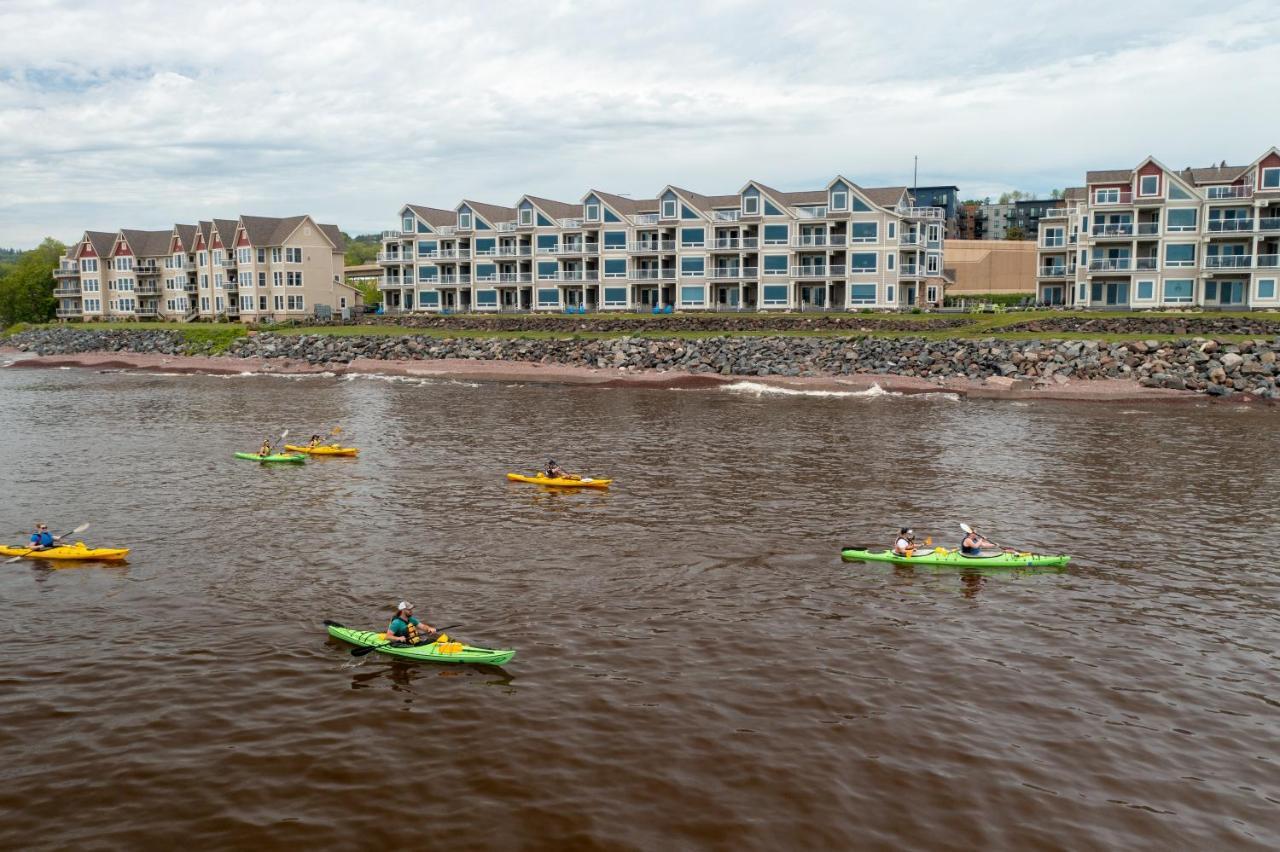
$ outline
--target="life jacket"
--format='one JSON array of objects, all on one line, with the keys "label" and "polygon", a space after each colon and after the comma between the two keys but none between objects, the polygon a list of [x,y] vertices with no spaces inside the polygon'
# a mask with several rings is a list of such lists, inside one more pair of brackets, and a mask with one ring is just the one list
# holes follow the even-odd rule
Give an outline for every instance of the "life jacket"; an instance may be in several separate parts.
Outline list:
[{"label": "life jacket", "polygon": [[50,547],[54,545],[54,540],[52,536],[47,530],[43,532],[39,532],[32,534],[33,544],[44,547]]},{"label": "life jacket", "polygon": [[[981,554],[981,549],[976,543],[981,540],[975,536],[968,536],[962,541],[961,548],[961,555],[976,556]],[[974,543],[970,544],[971,539]]]}]

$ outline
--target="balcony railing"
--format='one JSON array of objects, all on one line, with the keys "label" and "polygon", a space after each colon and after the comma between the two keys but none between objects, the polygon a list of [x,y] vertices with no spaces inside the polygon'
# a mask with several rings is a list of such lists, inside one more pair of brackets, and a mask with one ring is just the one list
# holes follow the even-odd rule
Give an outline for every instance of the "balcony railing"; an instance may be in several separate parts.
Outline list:
[{"label": "balcony railing", "polygon": [[898,211],[900,215],[907,218],[928,219],[932,219],[941,220],[945,218],[945,212],[944,208],[929,206],[931,207],[899,207]]},{"label": "balcony railing", "polygon": [[805,207],[795,208],[795,212],[798,219],[813,219],[824,218],[827,216],[828,210],[826,206],[822,206],[813,208]]},{"label": "balcony railing", "polygon": [[1060,235],[1058,236],[1042,236],[1040,246],[1046,248],[1060,248],[1065,246],[1065,237]]},{"label": "balcony railing", "polygon": [[655,240],[651,241],[631,242],[628,247],[630,251],[645,253],[672,252],[675,250],[675,240]]},{"label": "balcony railing", "polygon": [[1280,217],[1264,217],[1259,219],[1259,225],[1258,230],[1261,232],[1267,232],[1280,231]]},{"label": "balcony railing", "polygon": [[566,229],[579,228],[582,226],[584,220],[580,218],[565,217],[557,220],[559,226]]},{"label": "balcony railing", "polygon": [[1118,205],[1128,205],[1133,203],[1133,193],[1129,190],[1096,190],[1093,195],[1093,202],[1095,206]]},{"label": "balcony railing", "polygon": [[1207,269],[1243,269],[1252,268],[1252,255],[1209,255],[1204,258],[1203,266]]},{"label": "balcony railing", "polygon": [[504,222],[496,224],[496,231],[506,233],[516,231],[517,227],[517,222]]},{"label": "balcony railing", "polygon": [[1145,256],[1136,258],[1134,268],[1139,271],[1155,271],[1158,267],[1158,258],[1154,256]]},{"label": "balcony railing", "polygon": [[675,280],[676,274],[675,269],[641,269],[633,271],[632,278],[639,280]]},{"label": "balcony railing", "polygon": [[140,295],[159,295],[160,291],[160,287],[155,283],[145,283],[138,282],[135,287],[135,292]]},{"label": "balcony railing", "polygon": [[1256,268],[1263,269],[1272,269],[1280,267],[1280,254],[1261,254],[1256,257]]},{"label": "balcony railing", "polygon": [[580,242],[568,242],[561,245],[558,254],[582,254],[585,250],[585,244]]},{"label": "balcony railing", "polygon": [[923,246],[925,242],[924,235],[920,233],[905,232],[900,235],[899,244],[902,246]]},{"label": "balcony railing", "polygon": [[[583,281],[587,280],[587,273],[582,270],[573,270],[569,271],[562,271],[558,280],[565,281]],[[594,276],[591,277],[594,281]]]},{"label": "balcony railing", "polygon": [[70,318],[79,317],[83,315],[82,309],[78,307],[58,307],[56,310],[56,316],[59,318]]},{"label": "balcony railing", "polygon": [[502,257],[509,257],[530,256],[532,253],[532,247],[528,245],[520,245],[516,246],[499,246],[497,250],[497,256]]},{"label": "balcony railing", "polygon": [[741,210],[717,210],[712,212],[712,217],[713,221],[739,221],[741,217]]},{"label": "balcony railing", "polygon": [[1092,271],[1129,271],[1132,267],[1132,262],[1131,258],[1112,258],[1094,259],[1089,262],[1089,269]]},{"label": "balcony railing", "polygon": [[803,235],[792,238],[791,246],[799,248],[810,247],[842,246],[846,244],[844,235]]},{"label": "balcony railing", "polygon": [[1210,219],[1207,223],[1207,228],[1210,233],[1242,232],[1252,232],[1254,221],[1251,217],[1243,219]]},{"label": "balcony railing", "polygon": [[135,267],[135,274],[139,276],[157,276],[163,274],[165,267],[148,264]]},{"label": "balcony railing", "polygon": [[379,252],[376,260],[380,263],[390,263],[394,264],[405,263],[412,263],[414,258],[413,251],[408,251],[404,252]]},{"label": "balcony railing", "polygon": [[82,292],[78,284],[70,285],[65,284],[56,286],[53,292],[53,297],[80,297]]},{"label": "balcony railing", "polygon": [[913,277],[917,276],[919,267],[915,264],[904,263],[899,265],[899,273],[900,277]]},{"label": "balcony railing", "polygon": [[55,269],[53,274],[55,278],[78,278],[80,274],[78,267],[61,267]]},{"label": "balcony railing", "polygon": [[1041,267],[1038,273],[1039,277],[1052,278],[1065,277],[1067,273],[1067,268],[1065,264],[1059,265],[1045,266]]},{"label": "balcony railing", "polygon": [[434,229],[436,234],[442,237],[451,236],[455,234],[457,230],[455,226],[442,226]]},{"label": "balcony railing", "polygon": [[1132,236],[1135,230],[1133,222],[1122,222],[1120,223],[1113,223],[1095,224],[1091,226],[1091,234],[1095,237],[1125,237]]},{"label": "balcony railing", "polygon": [[498,278],[499,283],[530,283],[532,280],[532,273],[526,272],[520,272],[516,273],[499,273]]},{"label": "balcony railing", "polygon": [[792,277],[801,278],[817,278],[842,277],[845,273],[845,267],[842,265],[832,265],[828,266],[792,266],[791,271]]},{"label": "balcony railing", "polygon": [[1158,236],[1160,227],[1159,222],[1141,222],[1137,223],[1135,232],[1137,236]]},{"label": "balcony railing", "polygon": [[1237,186],[1211,186],[1206,188],[1206,197],[1210,200],[1221,200],[1226,199],[1249,198],[1253,196],[1253,187],[1245,185]]},{"label": "balcony railing", "polygon": [[135,311],[138,316],[157,316],[157,307],[155,303],[148,303],[144,304],[140,304]]},{"label": "balcony railing", "polygon": [[440,276],[439,280],[440,286],[456,286],[470,284],[471,280],[470,274],[460,274],[458,275],[446,275]]},{"label": "balcony railing", "polygon": [[636,214],[631,217],[635,225],[649,225],[658,223],[659,217],[657,213],[647,213],[643,214]]}]

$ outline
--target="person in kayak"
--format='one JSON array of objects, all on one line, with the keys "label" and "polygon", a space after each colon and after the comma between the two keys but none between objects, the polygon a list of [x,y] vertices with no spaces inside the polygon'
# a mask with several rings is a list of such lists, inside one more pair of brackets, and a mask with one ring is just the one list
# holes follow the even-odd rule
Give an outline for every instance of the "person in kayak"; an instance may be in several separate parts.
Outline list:
[{"label": "person in kayak", "polygon": [[36,525],[36,528],[30,538],[31,550],[37,551],[55,547],[55,540],[49,531],[47,524],[41,522]]},{"label": "person in kayak", "polygon": [[317,434],[313,434],[310,439],[308,443],[308,448],[314,449],[320,446],[322,441],[321,436]]},{"label": "person in kayak", "polygon": [[263,442],[258,455],[265,457],[272,454],[272,443],[270,438],[266,438]]},{"label": "person in kayak", "polygon": [[548,459],[543,473],[546,478],[574,479],[578,479],[579,477],[569,474],[552,459]]},{"label": "person in kayak", "polygon": [[396,643],[405,643],[411,645],[428,644],[434,640],[437,632],[431,625],[420,622],[413,614],[413,604],[407,601],[401,601],[393,618],[386,632],[388,641]]},{"label": "person in kayak", "polygon": [[908,528],[900,528],[899,534],[894,546],[893,551],[894,555],[905,557],[910,557],[914,555],[915,548],[914,541],[914,533],[912,529]]},{"label": "person in kayak", "polygon": [[988,540],[975,531],[970,530],[962,541],[960,549],[963,556],[978,557],[983,555],[982,550],[983,547],[999,547],[996,544]]}]

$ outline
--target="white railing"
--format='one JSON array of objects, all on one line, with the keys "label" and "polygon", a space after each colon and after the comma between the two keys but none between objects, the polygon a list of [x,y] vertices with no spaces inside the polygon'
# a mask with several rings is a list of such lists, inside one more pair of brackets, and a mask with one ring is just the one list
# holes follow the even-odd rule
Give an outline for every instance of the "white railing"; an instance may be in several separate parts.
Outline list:
[{"label": "white railing", "polygon": [[1208,269],[1243,269],[1252,268],[1252,255],[1208,255],[1203,260],[1204,267]]},{"label": "white railing", "polygon": [[565,271],[561,272],[559,280],[564,281],[582,281],[587,280],[585,271],[574,270],[572,271]]},{"label": "white railing", "polygon": [[507,233],[516,231],[517,227],[517,222],[503,222],[501,223],[497,223],[495,227],[498,232]]},{"label": "white railing", "polygon": [[1212,200],[1233,199],[1240,198],[1250,198],[1253,194],[1253,187],[1245,185],[1237,186],[1210,186],[1206,188],[1206,195],[1207,199]]},{"label": "white railing", "polygon": [[59,307],[56,311],[56,316],[60,318],[66,318],[82,316],[83,312],[81,308],[72,307],[68,308]]},{"label": "white railing", "polygon": [[731,249],[738,250],[742,248],[742,240],[738,238],[720,238],[713,241],[711,248],[716,249]]},{"label": "white railing", "polygon": [[400,239],[404,233],[410,233],[396,229],[398,230],[385,230],[381,232],[381,237],[383,240],[392,239]]},{"label": "white railing", "polygon": [[923,246],[925,241],[923,234],[917,233],[905,232],[901,234],[899,241],[900,246]]},{"label": "white railing", "polygon": [[73,287],[63,286],[58,286],[53,291],[53,297],[76,297],[80,296],[82,292],[78,286]]},{"label": "white railing", "polygon": [[1132,262],[1130,258],[1106,258],[1104,259],[1094,259],[1090,261],[1089,268],[1092,271],[1126,271],[1132,269]]},{"label": "white railing", "polygon": [[676,276],[675,269],[643,269],[633,271],[632,278],[639,280],[674,280]]},{"label": "white railing", "polygon": [[1044,215],[1040,218],[1045,219],[1050,219],[1065,218],[1070,214],[1066,207],[1057,207],[1046,210]]},{"label": "white railing", "polygon": [[792,247],[824,247],[830,245],[835,245],[834,238],[824,235],[809,235],[805,236],[797,236],[792,238],[791,243]]},{"label": "white railing", "polygon": [[1134,268],[1139,271],[1153,271],[1158,269],[1158,258],[1154,256],[1136,257]]},{"label": "white railing", "polygon": [[1266,254],[1264,255],[1258,255],[1256,259],[1256,268],[1264,269],[1268,269],[1280,267],[1280,255],[1276,254]]},{"label": "white railing", "polygon": [[1136,226],[1136,234],[1139,236],[1157,236],[1159,233],[1159,222],[1139,222]]},{"label": "white railing", "polygon": [[1132,236],[1134,233],[1134,226],[1132,222],[1122,222],[1120,223],[1113,223],[1095,224],[1091,226],[1091,234],[1095,237],[1105,237]]},{"label": "white railing", "polygon": [[475,249],[475,257],[492,257],[497,255],[497,248],[490,248],[488,249]]},{"label": "white railing", "polygon": [[636,225],[649,225],[658,223],[659,217],[657,213],[647,213],[645,214],[636,214],[632,216],[633,223]]},{"label": "white railing", "polygon": [[468,274],[463,275],[444,275],[440,276],[439,281],[440,286],[456,286],[464,284],[469,284],[472,277]]},{"label": "white railing", "polygon": [[1125,205],[1132,204],[1133,198],[1133,193],[1129,190],[1095,190],[1093,197],[1093,202],[1095,206],[1113,205]]},{"label": "white railing", "polygon": [[1207,223],[1207,228],[1210,233],[1240,232],[1252,232],[1254,220],[1250,218],[1244,219],[1210,219]]},{"label": "white railing", "polygon": [[944,208],[930,206],[928,207],[899,207],[897,212],[905,218],[930,219],[936,219],[940,220],[945,218],[945,212]]},{"label": "white railing", "polygon": [[1265,232],[1274,231],[1280,231],[1280,217],[1264,217],[1259,220],[1259,231]]},{"label": "white railing", "polygon": [[628,248],[630,251],[655,253],[660,252],[669,252],[675,250],[675,241],[671,240],[654,240],[652,241],[642,241],[629,243]]},{"label": "white railing", "polygon": [[61,267],[53,271],[54,277],[60,277],[64,278],[73,277],[79,277],[80,273],[78,267]]},{"label": "white railing", "polygon": [[532,247],[527,245],[520,246],[498,246],[497,255],[501,257],[509,257],[528,256],[532,254]]},{"label": "white railing", "polygon": [[1067,273],[1067,268],[1065,264],[1062,265],[1046,266],[1040,268],[1039,277],[1065,277]]},{"label": "white railing", "polygon": [[455,226],[442,226],[434,229],[436,234],[440,236],[451,236],[455,234],[457,230]]},{"label": "white railing", "polygon": [[553,245],[551,246],[536,246],[535,252],[538,254],[554,255],[560,250],[558,245]]},{"label": "white railing", "polygon": [[739,221],[741,217],[741,210],[717,210],[712,212],[712,217],[713,221]]},{"label": "white railing", "polygon": [[565,242],[560,248],[558,253],[563,254],[581,254],[585,251],[584,243],[578,242]]},{"label": "white railing", "polygon": [[500,283],[528,283],[532,281],[532,273],[525,272],[519,273],[499,273],[498,279]]},{"label": "white railing", "polygon": [[828,211],[826,206],[818,207],[800,207],[794,208],[797,219],[811,219],[826,218]]},{"label": "white railing", "polygon": [[460,259],[466,255],[459,249],[441,249],[436,252],[436,257],[442,259]]},{"label": "white railing", "polygon": [[846,268],[842,265],[831,265],[829,266],[795,266],[791,267],[791,273],[792,277],[803,278],[822,278],[843,276]]},{"label": "white railing", "polygon": [[582,225],[584,220],[580,218],[565,217],[557,220],[558,224],[561,228],[580,228]]},{"label": "white railing", "polygon": [[410,251],[396,253],[386,252],[379,252],[376,260],[380,263],[413,263],[413,252]]}]

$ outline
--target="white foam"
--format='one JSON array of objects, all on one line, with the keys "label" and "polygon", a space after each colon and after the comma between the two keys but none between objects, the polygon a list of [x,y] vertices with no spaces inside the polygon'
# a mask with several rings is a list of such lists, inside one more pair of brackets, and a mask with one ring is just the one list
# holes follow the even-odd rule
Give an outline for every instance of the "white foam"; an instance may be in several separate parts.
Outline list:
[{"label": "white foam", "polygon": [[902,393],[886,391],[877,384],[864,390],[858,391],[808,390],[773,385],[759,382],[743,381],[722,386],[720,389],[727,392],[753,395],[757,397],[768,396],[789,396],[835,398],[872,398],[888,396],[902,396]]}]

